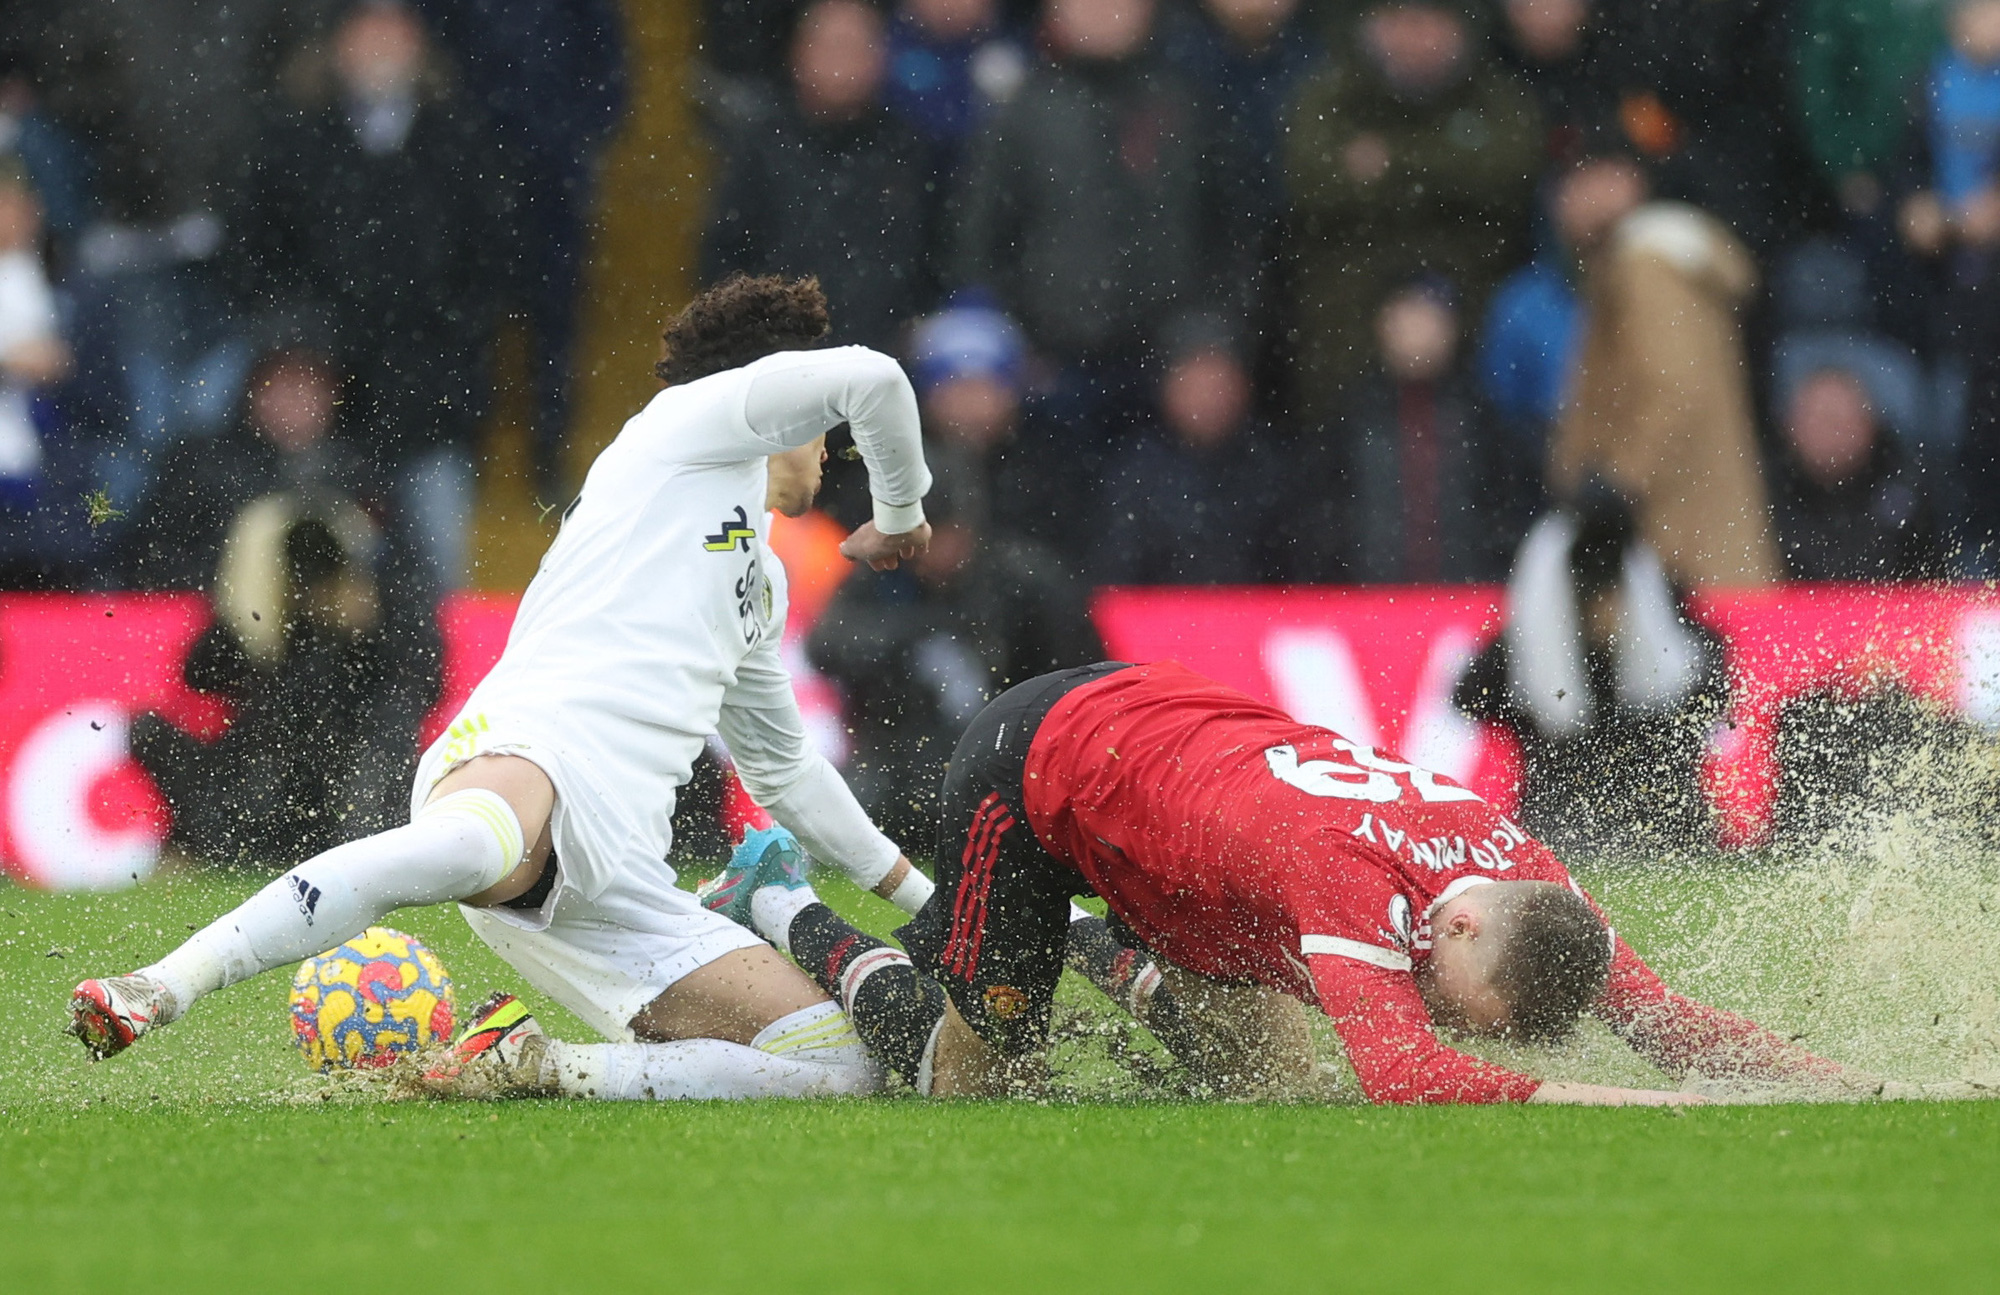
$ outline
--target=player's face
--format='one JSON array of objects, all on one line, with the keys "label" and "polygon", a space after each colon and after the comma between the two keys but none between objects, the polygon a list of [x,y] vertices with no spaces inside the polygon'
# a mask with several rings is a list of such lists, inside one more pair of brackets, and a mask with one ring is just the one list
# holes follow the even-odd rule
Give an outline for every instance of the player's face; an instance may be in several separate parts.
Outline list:
[{"label": "player's face", "polygon": [[1416,968],[1417,986],[1436,1025],[1461,1033],[1482,1036],[1504,1035],[1510,1024],[1509,1003],[1491,986],[1491,941],[1481,944],[1479,915],[1456,903],[1447,906],[1433,918],[1434,946],[1430,957]]},{"label": "player's face", "polygon": [[811,443],[769,457],[766,507],[789,517],[799,517],[811,508],[820,486],[826,454],[824,435]]},{"label": "player's face", "polygon": [[1418,975],[1418,986],[1434,1021],[1438,1026],[1463,1034],[1492,1037],[1505,1034],[1510,1024],[1508,1004],[1483,978],[1448,958],[1442,966],[1435,954]]}]

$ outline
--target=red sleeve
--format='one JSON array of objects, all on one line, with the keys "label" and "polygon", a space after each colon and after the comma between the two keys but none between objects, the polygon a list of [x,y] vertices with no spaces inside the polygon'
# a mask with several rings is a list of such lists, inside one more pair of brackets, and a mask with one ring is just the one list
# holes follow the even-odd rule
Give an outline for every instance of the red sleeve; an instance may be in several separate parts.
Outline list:
[{"label": "red sleeve", "polygon": [[1661,980],[1621,938],[1616,944],[1606,990],[1594,1012],[1631,1046],[1662,1069],[1677,1077],[1695,1069],[1707,1076],[1768,1079],[1840,1075],[1841,1066],[1817,1056],[1745,1018],[1671,992]]},{"label": "red sleeve", "polygon": [[1409,974],[1372,966],[1338,955],[1314,955],[1308,960],[1321,1007],[1332,1020],[1367,1099],[1381,1104],[1526,1102],[1542,1081],[1477,1059],[1438,1043],[1426,1008]]}]

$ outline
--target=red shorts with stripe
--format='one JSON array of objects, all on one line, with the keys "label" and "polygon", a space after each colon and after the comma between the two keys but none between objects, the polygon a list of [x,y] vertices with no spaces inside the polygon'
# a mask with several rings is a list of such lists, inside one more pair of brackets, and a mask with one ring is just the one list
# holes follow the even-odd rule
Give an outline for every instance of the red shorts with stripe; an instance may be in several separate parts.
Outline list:
[{"label": "red shorts with stripe", "polygon": [[1064,964],[1071,896],[1092,892],[1080,872],[1044,851],[1022,809],[1022,780],[1029,747],[1039,725],[1062,695],[1126,666],[1121,663],[1103,663],[1034,678],[1003,693],[974,718],[955,749],[940,797],[940,833],[936,859],[936,891],[921,912],[896,934],[917,965],[942,982],[964,1019],[995,1048],[1010,1055],[1039,1049],[1046,1041],[1054,992]]}]

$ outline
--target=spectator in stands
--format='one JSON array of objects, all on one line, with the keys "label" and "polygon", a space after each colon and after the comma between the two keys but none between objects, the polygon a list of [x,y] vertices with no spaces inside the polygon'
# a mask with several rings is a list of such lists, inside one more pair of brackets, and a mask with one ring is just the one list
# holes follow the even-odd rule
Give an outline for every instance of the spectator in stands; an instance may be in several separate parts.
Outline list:
[{"label": "spectator in stands", "polygon": [[[1946,447],[1939,441],[1937,404],[1916,351],[1877,328],[1881,301],[1869,281],[1869,268],[1851,239],[1821,235],[1800,242],[1774,264],[1770,320],[1775,329],[1769,390],[1782,393],[1795,390],[1808,375],[1826,367],[1853,372],[1860,378],[1881,422],[1896,438],[1906,458],[1926,470],[1940,466]],[[1786,399],[1779,397],[1772,408],[1782,411]]]},{"label": "spectator in stands", "polygon": [[1616,125],[1624,140],[1649,166],[1660,194],[1706,210],[1761,256],[1785,244],[1812,215],[1822,192],[1795,127],[1788,89],[1792,52],[1791,5],[1772,3],[1713,3],[1709,0],[1601,0],[1601,24],[1608,37],[1594,52],[1595,72],[1618,90]]},{"label": "spectator in stands", "polygon": [[1582,143],[1618,119],[1619,88],[1607,71],[1606,48],[1621,35],[1607,27],[1599,0],[1503,0],[1499,7],[1502,21],[1495,48],[1500,61],[1533,89],[1548,136],[1548,155],[1553,159],[1569,158]]},{"label": "spectator in stands", "polygon": [[1721,713],[1726,688],[1720,642],[1690,619],[1658,556],[1642,539],[1629,510],[1613,492],[1593,482],[1574,508],[1546,514],[1531,529],[1519,549],[1507,590],[1507,616],[1500,637],[1476,658],[1455,691],[1456,704],[1469,715],[1509,727],[1521,741],[1525,764],[1520,815],[1528,830],[1555,848],[1626,856],[1699,851],[1709,835],[1708,811],[1699,785],[1707,732]]},{"label": "spectator in stands", "polygon": [[1996,156],[1996,142],[2000,142],[2000,0],[1959,0],[1950,13],[1948,42],[1936,54],[1925,89],[1924,124],[1937,211],[1921,224],[1942,223],[1936,234],[1984,245],[1994,242],[1992,208],[2000,203],[2000,156]]},{"label": "spectator in stands", "polygon": [[1014,99],[997,110],[973,140],[959,197],[949,276],[955,285],[985,287],[1024,328],[1033,347],[1060,367],[1051,396],[1055,415],[1109,437],[1146,404],[1148,350],[1177,316],[1212,312],[1239,321],[1255,249],[1217,169],[1228,148],[1200,98],[1152,52],[1153,0],[1048,0],[1042,45],[1045,54]]},{"label": "spectator in stands", "polygon": [[[1494,293],[1481,334],[1478,359],[1480,392],[1497,418],[1511,458],[1538,465],[1546,461],[1548,442],[1573,385],[1581,346],[1582,313],[1577,291],[1583,263],[1623,218],[1647,199],[1648,181],[1638,162],[1622,153],[1586,154],[1551,177],[1546,187],[1547,228],[1551,237],[1531,262],[1506,278]],[[1531,498],[1539,493],[1539,481],[1529,482]]]},{"label": "spectator in stands", "polygon": [[1895,437],[1887,432],[1860,372],[1831,367],[1816,370],[1781,394],[1783,443],[1773,476],[1776,533],[1791,578],[1809,580],[1872,580],[1914,578],[1942,573],[1936,520],[1919,478],[1908,466]]},{"label": "spectator in stands", "polygon": [[56,301],[42,262],[44,228],[41,201],[20,158],[0,154],[0,588],[32,587],[45,583],[54,567],[62,566],[64,533],[49,516],[73,502],[52,498],[49,448],[44,434],[55,414],[46,394],[71,369],[72,353],[59,328]]},{"label": "spectator in stands", "polygon": [[42,462],[42,436],[33,404],[40,390],[64,376],[72,357],[59,329],[55,298],[42,263],[43,221],[41,202],[19,158],[0,155],[0,498],[23,503],[32,493]]},{"label": "spectator in stands", "polygon": [[736,271],[754,274],[818,275],[831,305],[834,341],[894,349],[899,330],[928,307],[934,294],[930,247],[936,199],[922,140],[882,106],[887,56],[883,18],[867,0],[815,0],[801,11],[791,42],[791,93],[784,102],[763,103],[726,128],[702,255],[703,273],[711,282]]},{"label": "spectator in stands", "polygon": [[1371,313],[1396,285],[1430,272],[1460,285],[1467,312],[1483,312],[1488,293],[1509,266],[1524,260],[1534,182],[1544,151],[1539,115],[1532,95],[1517,78],[1480,57],[1481,34],[1465,11],[1441,0],[1380,0],[1367,6],[1356,29],[1357,50],[1304,87],[1286,141],[1286,170],[1295,207],[1295,318],[1298,396],[1308,417],[1334,416],[1347,389],[1372,366]]},{"label": "spectator in stands", "polygon": [[1376,314],[1379,369],[1352,387],[1337,434],[1311,445],[1299,466],[1300,502],[1287,511],[1302,524],[1294,570],[1305,579],[1397,583],[1455,582],[1500,579],[1521,527],[1518,471],[1494,436],[1492,424],[1460,362],[1460,324],[1449,285],[1426,279],[1393,293]]},{"label": "spectator in stands", "polygon": [[240,380],[242,358],[215,278],[226,210],[242,181],[243,164],[280,79],[282,57],[302,30],[310,31],[330,0],[20,0],[9,17],[25,47],[43,107],[54,123],[85,145],[92,202],[67,252],[74,255],[65,285],[73,298],[79,387],[73,394],[74,430],[94,441],[90,475],[117,511],[132,508],[169,439],[226,415],[228,394]]},{"label": "spectator in stands", "polygon": [[[1091,515],[1097,504],[1097,465],[1079,454],[1067,427],[1023,415],[1027,362],[1025,338],[1004,313],[973,296],[919,322],[911,342],[911,373],[919,394],[926,438],[962,458],[967,471],[977,475],[993,527],[1001,532],[1038,541],[1060,553],[1074,545],[1080,532],[1079,519]],[[1065,555],[1073,567],[1083,554]]]},{"label": "spectator in stands", "polygon": [[614,0],[542,0],[527,5],[503,0],[417,0],[445,47],[451,50],[498,146],[502,167],[494,181],[502,191],[497,256],[506,292],[505,306],[524,318],[529,328],[532,456],[542,497],[567,497],[561,486],[561,451],[568,428],[571,357],[587,234],[600,154],[626,104],[621,14]]},{"label": "spectator in stands", "polygon": [[845,582],[812,632],[807,648],[814,663],[841,687],[855,747],[845,776],[878,823],[903,840],[934,839],[938,771],[970,717],[1003,689],[1037,674],[1096,661],[1104,651],[1089,618],[1084,591],[1049,550],[988,527],[975,475],[945,446],[930,453],[935,482],[925,504],[934,531],[929,551],[892,572],[858,571]]},{"label": "spectator in stands", "polygon": [[464,582],[474,481],[470,441],[489,403],[488,359],[496,234],[492,158],[469,105],[453,96],[436,63],[428,34],[414,12],[394,0],[363,0],[348,7],[331,38],[331,65],[300,108],[273,124],[257,149],[244,199],[234,216],[239,297],[253,311],[321,304],[331,312],[339,368],[345,377],[339,430],[392,489],[398,515],[427,560],[434,582],[450,588]]},{"label": "spectator in stands", "polygon": [[1803,136],[1813,159],[1849,214],[1872,217],[1883,207],[1888,174],[1899,164],[1915,98],[1927,67],[1939,46],[1947,0],[1803,0],[1794,17],[1792,93]]},{"label": "spectator in stands", "polygon": [[1213,160],[1233,208],[1241,212],[1243,236],[1254,240],[1247,266],[1254,276],[1243,296],[1250,325],[1244,336],[1261,339],[1250,357],[1261,388],[1282,386],[1271,376],[1279,361],[1287,308],[1276,272],[1282,252],[1282,230],[1289,203],[1285,195],[1281,143],[1286,118],[1300,87],[1326,59],[1326,40],[1304,20],[1299,0],[1204,0],[1162,10],[1160,41],[1164,57],[1203,97],[1229,140]]},{"label": "spectator in stands", "polygon": [[888,33],[888,72],[884,99],[891,112],[930,142],[941,180],[949,179],[972,132],[996,107],[1011,100],[1025,81],[1032,56],[1026,41],[1005,22],[1000,0],[903,0],[896,7]]},{"label": "spectator in stands", "polygon": [[43,207],[45,229],[59,265],[65,268],[73,257],[75,242],[91,216],[90,157],[73,134],[50,115],[37,87],[33,57],[24,47],[31,38],[28,33],[14,33],[14,39],[0,48],[0,152],[17,156]]},{"label": "spectator in stands", "polygon": [[1935,58],[1925,90],[1921,135],[1929,163],[1922,186],[1905,199],[1897,216],[1906,247],[1934,268],[1939,291],[1931,304],[1941,319],[1939,349],[1947,366],[1956,361],[1968,374],[1957,484],[1965,501],[1962,544],[1972,569],[1984,575],[2000,569],[2000,354],[2000,304],[2000,160],[2000,0],[1959,0],[1948,15],[1949,42]]},{"label": "spectator in stands", "polygon": [[1113,584],[1232,584],[1279,580],[1288,565],[1286,504],[1291,491],[1291,467],[1269,428],[1253,420],[1251,377],[1236,340],[1219,320],[1189,319],[1168,340],[1169,359],[1157,391],[1157,426],[1130,441],[1107,465],[1102,507],[1104,528],[1093,558],[1097,580]]},{"label": "spectator in stands", "polygon": [[1325,46],[1301,16],[1299,0],[1200,0],[1196,6],[1163,12],[1161,38],[1164,56],[1226,119],[1235,136],[1250,146],[1249,158],[1258,170],[1257,182],[1277,201],[1281,184],[1279,142],[1296,90],[1325,59]]},{"label": "spectator in stands", "polygon": [[337,406],[343,393],[334,362],[308,322],[276,319],[266,321],[234,425],[218,437],[184,439],[170,454],[152,487],[135,510],[125,534],[124,576],[138,589],[208,589],[230,528],[253,501],[282,494],[334,512],[364,511],[359,503],[371,492],[367,466],[358,453],[335,435]]},{"label": "spectator in stands", "polygon": [[[396,581],[375,559],[383,543],[366,514],[348,503],[280,493],[254,500],[233,518],[212,583],[216,622],[198,642],[182,670],[189,686],[231,702],[232,720],[218,740],[201,742],[157,715],[142,715],[131,728],[132,753],[155,779],[174,814],[172,842],[198,861],[269,865],[391,825],[407,816],[407,786],[419,719],[437,697],[439,647],[429,609],[396,608]],[[260,812],[252,816],[212,792],[217,785],[258,788]]]},{"label": "spectator in stands", "polygon": [[1548,484],[1555,499],[1572,500],[1590,477],[1601,474],[1634,504],[1639,532],[1677,582],[1692,586],[1754,586],[1777,579],[1781,573],[1759,461],[1738,310],[1755,285],[1756,274],[1746,248],[1707,213],[1679,204],[1654,201],[1629,212],[1586,254],[1583,281],[1586,323],[1573,395],[1561,414],[1550,452]]}]

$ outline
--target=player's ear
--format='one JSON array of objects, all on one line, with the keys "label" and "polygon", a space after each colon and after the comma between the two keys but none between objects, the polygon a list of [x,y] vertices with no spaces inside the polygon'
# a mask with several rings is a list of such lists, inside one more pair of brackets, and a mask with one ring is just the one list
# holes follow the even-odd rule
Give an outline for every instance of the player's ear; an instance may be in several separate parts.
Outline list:
[{"label": "player's ear", "polygon": [[1461,906],[1446,919],[1441,930],[1437,931],[1436,935],[1459,937],[1467,937],[1478,936],[1480,929],[1480,923],[1476,914]]}]

